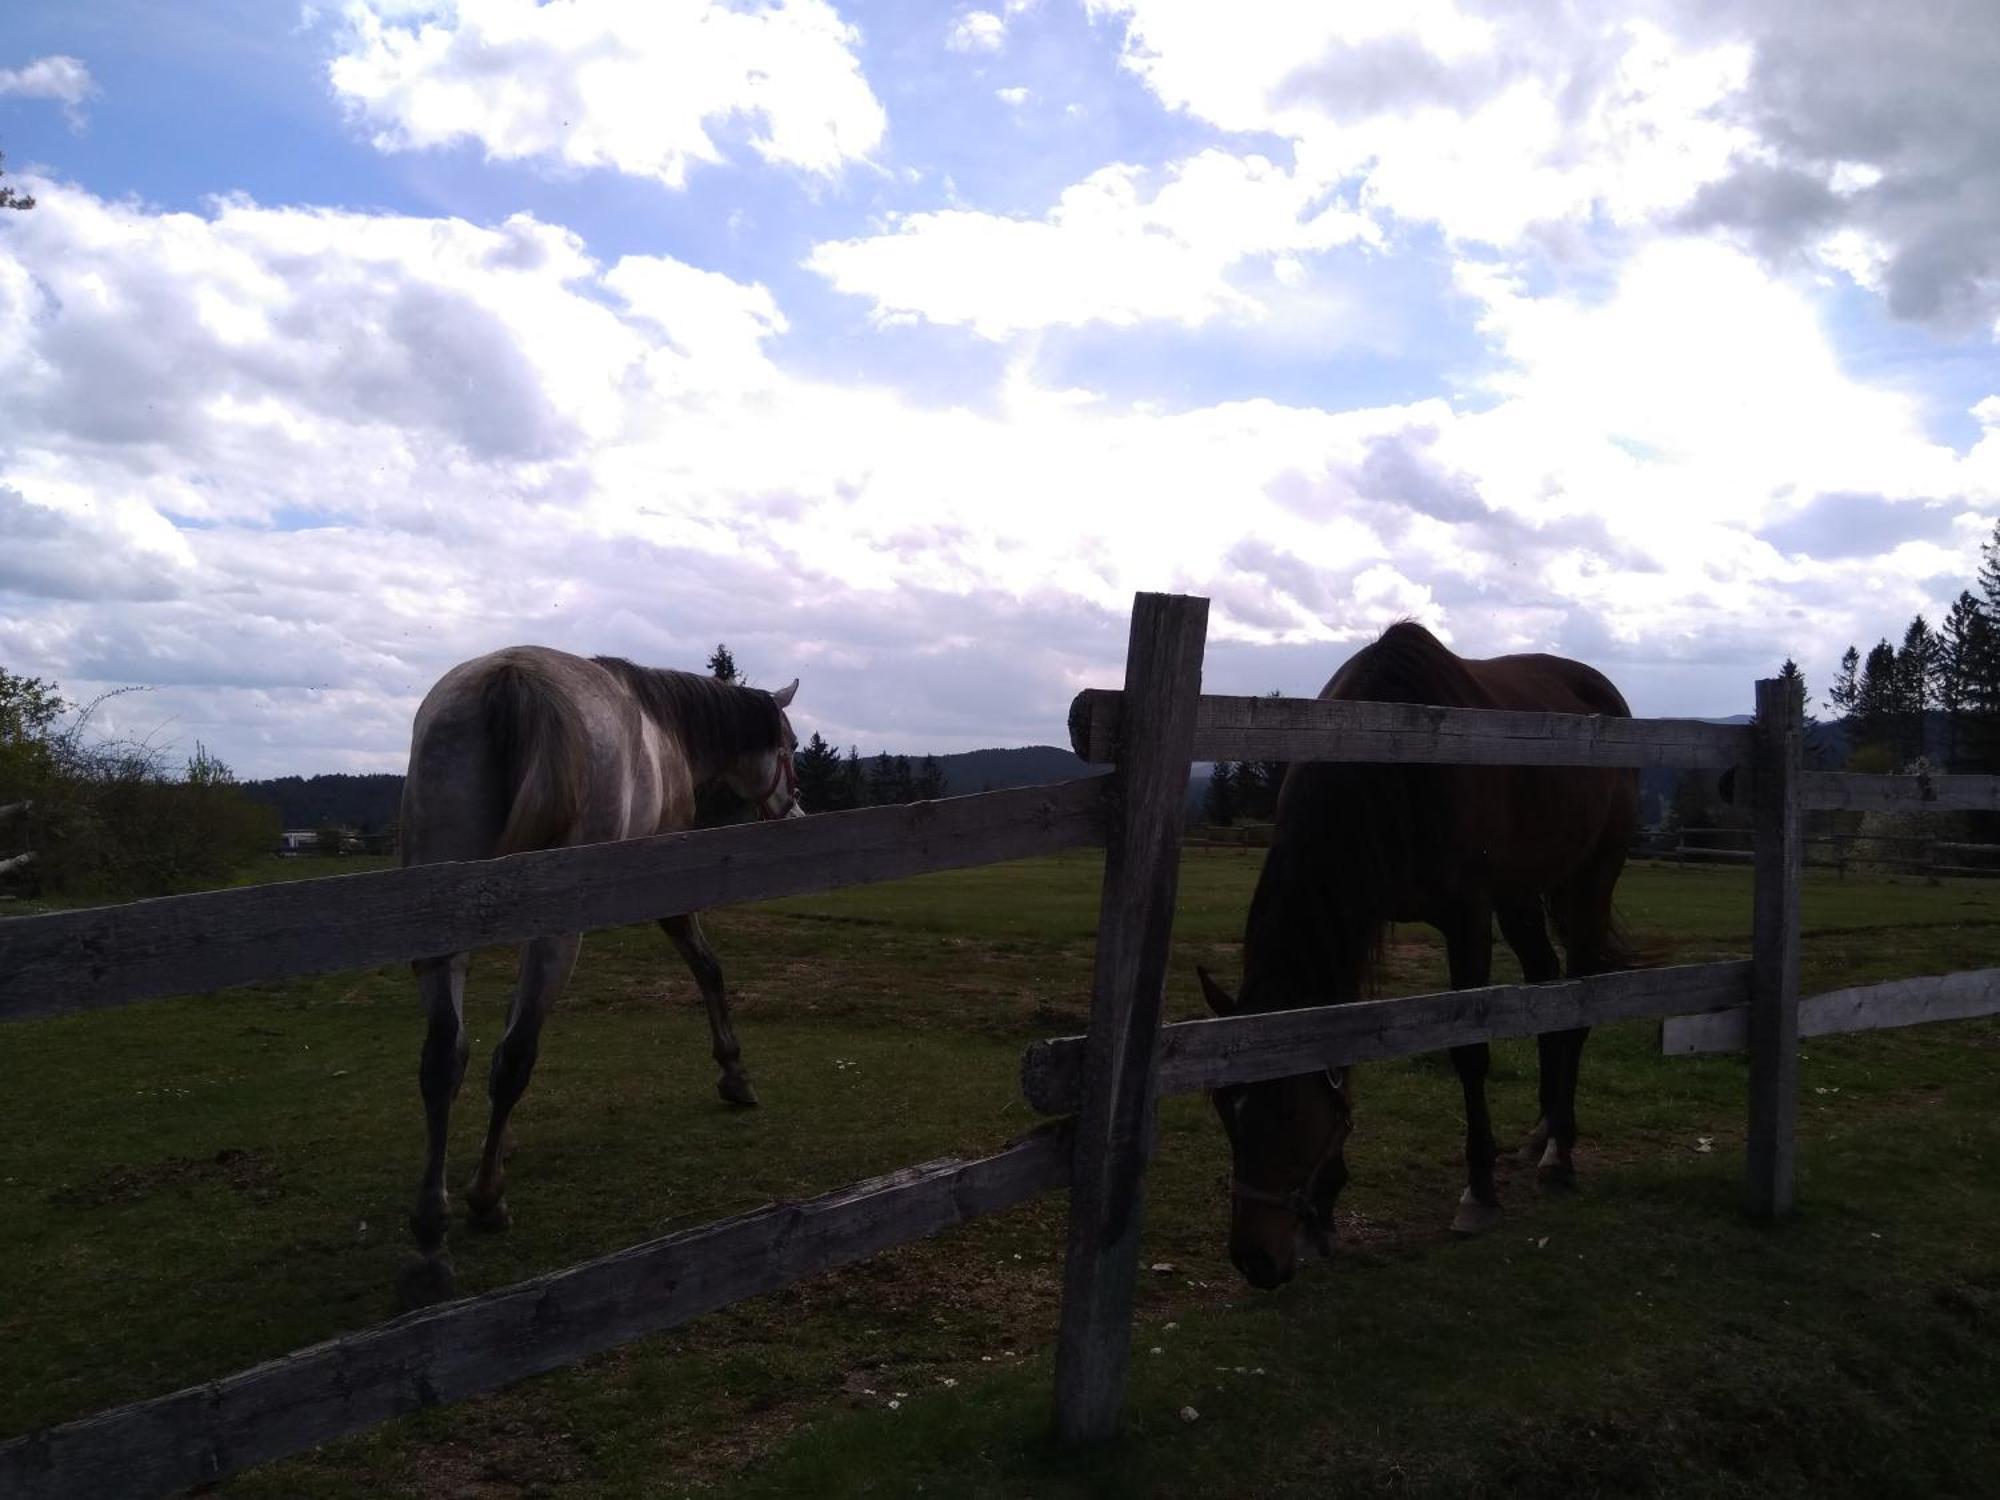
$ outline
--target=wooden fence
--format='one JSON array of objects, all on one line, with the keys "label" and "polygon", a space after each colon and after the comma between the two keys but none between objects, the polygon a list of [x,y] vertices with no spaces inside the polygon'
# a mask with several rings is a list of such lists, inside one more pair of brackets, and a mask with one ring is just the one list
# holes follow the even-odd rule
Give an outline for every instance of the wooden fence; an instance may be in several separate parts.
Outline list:
[{"label": "wooden fence", "polygon": [[[1786,683],[1759,683],[1755,726],[1200,695],[1206,600],[1141,594],[1134,605],[1123,692],[1085,691],[1071,707],[1071,742],[1085,759],[1115,766],[1110,776],[897,807],[0,921],[0,1021],[49,1016],[314,972],[367,966],[541,935],[1101,844],[1106,852],[1088,1033],[1035,1044],[1022,1059],[1022,1088],[1036,1109],[1063,1117],[983,1160],[936,1162],[660,1239],[495,1292],[424,1310],[216,1381],[0,1443],[0,1492],[25,1496],[170,1493],[420,1408],[463,1399],[1066,1184],[1071,1204],[1056,1375],[1056,1429],[1071,1442],[1108,1436],[1122,1409],[1153,1112],[1160,1095],[1619,1019],[1663,1017],[1668,1052],[1750,1047],[1749,1208],[1767,1219],[1791,1206],[1798,1035],[1988,1014],[2000,1008],[2000,971],[1904,981],[1800,1001],[1797,994],[1801,817],[1807,808],[1924,809],[2000,806],[2000,779],[1839,776],[1801,771],[1802,703]],[[1545,766],[1736,768],[1756,810],[1752,959],[1161,1026],[1186,785],[1196,759],[1331,759]]]},{"label": "wooden fence", "polygon": [[[1959,842],[1914,835],[1848,830],[1805,835],[1802,840],[1806,868],[1832,869],[1843,877],[1850,867],[1938,877],[2000,877],[2000,844]],[[1754,835],[1750,828],[1690,828],[1679,830],[1674,846],[1663,848],[1643,838],[1634,845],[1634,857],[1684,862],[1748,863],[1755,857],[1752,849],[1731,846],[1750,843]]]}]

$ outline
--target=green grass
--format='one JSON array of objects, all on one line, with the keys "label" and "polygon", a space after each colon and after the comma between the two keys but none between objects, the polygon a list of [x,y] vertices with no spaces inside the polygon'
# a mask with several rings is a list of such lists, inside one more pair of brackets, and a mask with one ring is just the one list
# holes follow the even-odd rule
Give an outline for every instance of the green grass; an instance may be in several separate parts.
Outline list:
[{"label": "green grass", "polygon": [[[1337,1254],[1276,1295],[1243,1288],[1224,1257],[1223,1140],[1200,1098],[1166,1103],[1146,1225],[1143,1276],[1127,1437],[1095,1455],[1061,1455],[1045,1441],[1064,1220],[1058,1194],[486,1398],[404,1420],[225,1484],[242,1496],[955,1494],[1977,1494],[2000,1472],[1999,1026],[1988,1021],[1809,1042],[1802,1071],[1800,1215],[1775,1232],[1752,1229],[1737,1212],[1745,1086],[1742,1059],[1661,1060],[1650,1025],[1601,1028],[1584,1057],[1582,1191],[1546,1198],[1520,1170],[1502,1179],[1508,1219],[1488,1238],[1457,1244],[1444,1232],[1459,1186],[1458,1092],[1447,1070],[1419,1058],[1364,1068]],[[388,968],[9,1027],[0,1128],[0,1432],[16,1432],[225,1373],[387,1316],[421,1144],[415,1070],[421,1023],[406,973]],[[739,1030],[764,1109],[737,1113],[716,1103],[705,1026],[688,977],[650,927],[593,934],[520,1113],[508,1235],[453,1234],[461,1291],[481,1291],[778,1197],[800,1197],[933,1156],[987,1151],[1032,1124],[1014,1080],[1022,1045],[1084,1024],[1101,862],[1080,854],[717,912],[708,922],[735,991]],[[1814,879],[1804,898],[1806,989],[2000,963],[2000,885]],[[1620,887],[1631,925],[1679,962],[1745,952],[1750,897],[1746,870],[1637,866]],[[1168,1003],[1175,1019],[1200,1013],[1193,964],[1236,972],[1235,943],[1259,855],[1214,850],[1186,861]],[[475,1084],[504,1016],[511,961],[499,952],[480,955],[469,987]],[[1533,1117],[1533,1043],[1498,1044],[1492,1094],[1503,1132]],[[1428,931],[1409,929],[1389,949],[1391,991],[1440,987],[1443,960]],[[452,1182],[463,1185],[485,1121],[476,1085],[454,1117]],[[318,875],[325,862],[275,860],[259,879]]]}]

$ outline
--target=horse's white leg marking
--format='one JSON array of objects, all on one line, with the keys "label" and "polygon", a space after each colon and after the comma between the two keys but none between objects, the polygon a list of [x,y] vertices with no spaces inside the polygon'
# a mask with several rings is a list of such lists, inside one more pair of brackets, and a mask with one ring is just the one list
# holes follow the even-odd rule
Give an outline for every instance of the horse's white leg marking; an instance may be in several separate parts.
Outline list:
[{"label": "horse's white leg marking", "polygon": [[662,919],[660,925],[674,943],[696,981],[704,1001],[711,1031],[712,1054],[722,1071],[716,1088],[726,1102],[753,1107],[759,1100],[740,1062],[740,1047],[733,1030],[721,965],[706,940],[694,913]]},{"label": "horse's white leg marking", "polygon": [[530,1081],[539,1048],[539,1037],[548,1013],[569,981],[580,945],[580,934],[535,939],[523,945],[519,977],[507,1029],[494,1051],[489,1076],[491,1115],[477,1175],[466,1196],[473,1226],[493,1230],[505,1229],[512,1221],[505,1202],[505,1159],[512,1145],[509,1116]]},{"label": "horse's white leg marking", "polygon": [[1552,1136],[1547,1142],[1538,1165],[1538,1174],[1543,1182],[1558,1186],[1570,1186],[1574,1184],[1575,1172],[1571,1156],[1571,1148]]},{"label": "horse's white leg marking", "polygon": [[1454,1233],[1467,1236],[1486,1232],[1500,1221],[1503,1212],[1498,1204],[1480,1202],[1469,1185],[1463,1193],[1451,1227]]}]

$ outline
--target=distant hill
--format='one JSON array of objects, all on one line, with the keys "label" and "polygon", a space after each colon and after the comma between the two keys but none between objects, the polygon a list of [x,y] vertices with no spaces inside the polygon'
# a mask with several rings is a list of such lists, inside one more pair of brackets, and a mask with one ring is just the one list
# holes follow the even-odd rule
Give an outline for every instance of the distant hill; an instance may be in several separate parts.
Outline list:
[{"label": "distant hill", "polygon": [[241,783],[241,789],[250,799],[277,808],[284,829],[312,829],[331,823],[365,833],[381,831],[397,819],[403,779],[398,773],[360,774],[333,773],[302,777],[296,775]]},{"label": "distant hill", "polygon": [[[397,818],[403,778],[398,774],[292,776],[242,783],[247,796],[277,808],[285,828],[308,828],[334,822],[367,833],[385,828]],[[937,756],[950,796],[1063,780],[1102,772],[1107,768],[1088,765],[1068,749],[1043,745],[1011,748],[992,748]],[[1670,802],[1679,771],[1652,768],[1641,772],[1642,824],[1655,826]],[[1836,722],[1812,725],[1808,738],[1808,757],[1822,767],[1838,767],[1846,760],[1847,744],[1844,726]],[[1198,815],[1207,788],[1211,767],[1199,763],[1191,773],[1187,802],[1190,816]],[[1706,719],[1711,723],[1746,724],[1748,714]],[[1942,744],[1941,716],[1933,716],[1932,739]],[[910,755],[913,764],[921,764],[922,754]]]},{"label": "distant hill", "polygon": [[[1069,750],[1047,745],[1006,749],[996,748],[938,756],[949,795],[961,795],[1068,779],[1103,772],[1109,768],[1089,765]],[[921,763],[922,756],[911,756],[912,763]]]},{"label": "distant hill", "polygon": [[[389,773],[359,775],[335,773],[301,777],[296,775],[241,783],[243,792],[251,799],[275,807],[286,829],[312,829],[328,823],[350,827],[364,833],[383,830],[398,817],[403,776]],[[950,796],[1061,780],[1101,772],[1107,768],[1089,766],[1069,750],[1051,746],[988,749],[938,756]],[[920,763],[924,757],[915,754],[911,762]]]}]

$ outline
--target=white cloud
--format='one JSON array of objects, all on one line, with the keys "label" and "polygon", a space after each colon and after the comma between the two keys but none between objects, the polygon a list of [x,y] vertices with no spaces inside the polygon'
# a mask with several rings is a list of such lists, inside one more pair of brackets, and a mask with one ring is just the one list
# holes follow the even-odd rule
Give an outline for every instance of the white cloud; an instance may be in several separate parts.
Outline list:
[{"label": "white cloud", "polygon": [[1328,182],[1363,176],[1362,207],[1437,225],[1457,239],[1510,246],[1542,222],[1639,222],[1686,203],[1701,185],[1721,177],[1749,135],[1717,118],[1716,107],[1740,85],[1749,65],[1749,50],[1733,43],[1690,49],[1650,22],[1593,12],[1590,22],[1538,9],[1504,11],[1437,0],[1408,7],[1350,8],[1263,5],[1217,8],[1171,0],[1092,0],[1091,11],[1124,24],[1123,59],[1167,104],[1233,131],[1275,131],[1296,141],[1301,171]]},{"label": "white cloud", "polygon": [[997,98],[1013,107],[1018,107],[1026,103],[1031,96],[1031,90],[1025,86],[1002,87],[995,91]]},{"label": "white cloud", "polygon": [[1273,131],[1295,142],[1300,170],[1326,181],[1362,177],[1361,208],[1438,226],[1456,240],[1509,248],[1533,237],[1611,225],[1640,232],[1671,223],[1738,233],[1767,260],[1812,259],[1882,294],[1896,314],[1953,330],[2000,325],[2000,26],[2000,10],[1941,0],[1862,0],[1830,10],[1818,0],[1765,0],[1749,7],[1702,0],[1640,0],[1622,7],[1527,7],[1490,0],[1427,0],[1399,7],[1294,6],[1277,0],[1218,8],[1190,0],[1086,0],[1093,17],[1122,29],[1122,62],[1168,106],[1228,131]]},{"label": "white cloud", "polygon": [[710,0],[633,7],[608,0],[444,0],[414,5],[397,0],[354,0],[342,49],[329,68],[334,91],[376,128],[375,143],[386,150],[425,149],[474,139],[494,158],[548,157],[576,167],[603,167],[681,187],[691,164],[724,160],[715,132],[726,125],[748,128],[750,147],[767,162],[827,175],[869,154],[881,141],[887,121],[853,54],[857,35],[824,0],[737,7]]},{"label": "white cloud", "polygon": [[[0,236],[0,404],[11,416],[0,489],[0,660],[85,692],[122,681],[158,684],[143,706],[250,772],[396,766],[417,697],[451,662],[516,639],[692,666],[721,638],[765,681],[803,674],[800,723],[844,743],[924,749],[1055,739],[1075,688],[1115,680],[1131,591],[1170,587],[1214,597],[1213,659],[1260,662],[1238,688],[1312,690],[1346,651],[1397,613],[1415,613],[1479,652],[1573,647],[1631,683],[1637,664],[1702,658],[1738,667],[1800,646],[1796,601],[1814,599],[1814,638],[1843,644],[1924,606],[1939,573],[1968,573],[1985,509],[2000,505],[1993,438],[1961,460],[1925,441],[1907,404],[1845,376],[1807,304],[1744,255],[1701,242],[1662,246],[1631,264],[1602,299],[1533,291],[1493,266],[1464,273],[1507,369],[1476,411],[1437,401],[1346,412],[1249,399],[1165,414],[1038,384],[1026,353],[980,410],[913,405],[880,388],[803,379],[772,356],[787,315],[766,287],[657,255],[601,263],[573,233],[522,215],[498,225],[221,202],[204,214],[159,213],[35,178],[44,206]],[[1206,265],[1205,211],[1260,215],[1262,241],[1305,233],[1289,189],[1218,156],[1219,191],[1129,200]],[[1884,555],[1821,557],[1761,540],[1836,486],[1923,511]],[[1641,707],[1705,711],[1700,697]]]},{"label": "white cloud", "polygon": [[18,68],[0,68],[0,98],[9,97],[50,100],[61,103],[73,124],[81,123],[81,105],[99,91],[83,61],[66,55],[56,54],[36,59]]},{"label": "white cloud", "polygon": [[1262,157],[1208,151],[1176,164],[1149,196],[1144,171],[1124,165],[1103,168],[1065,191],[1045,219],[1029,220],[958,209],[903,215],[888,234],[816,245],[807,263],[841,290],[870,298],[882,318],[914,317],[966,327],[997,340],[1028,329],[1097,322],[1120,326],[1159,318],[1194,326],[1222,315],[1254,320],[1264,311],[1257,299],[1236,285],[1231,276],[1246,260],[1317,251],[1371,237],[1371,226],[1359,214]]},{"label": "white cloud", "polygon": [[1005,44],[1006,22],[1000,15],[990,11],[976,9],[964,13],[957,18],[947,36],[946,45],[951,50],[963,53],[996,52]]}]

